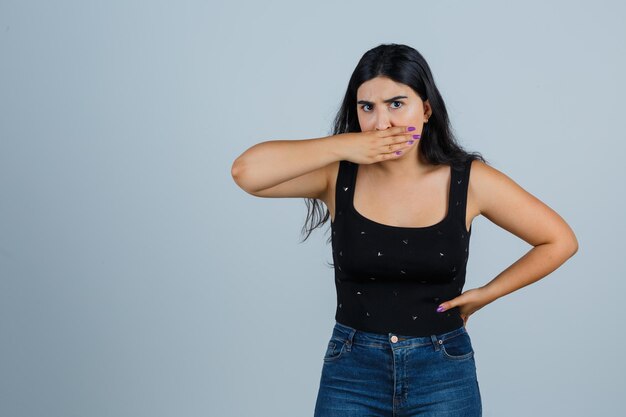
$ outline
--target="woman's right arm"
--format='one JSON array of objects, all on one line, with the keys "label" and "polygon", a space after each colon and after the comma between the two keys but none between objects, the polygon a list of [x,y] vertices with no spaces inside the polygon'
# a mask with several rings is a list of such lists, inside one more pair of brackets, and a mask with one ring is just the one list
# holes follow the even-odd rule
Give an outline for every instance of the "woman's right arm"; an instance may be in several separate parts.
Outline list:
[{"label": "woman's right arm", "polygon": [[395,151],[403,151],[413,145],[406,144],[414,133],[409,126],[396,126],[382,131],[350,132],[320,138],[299,140],[278,140],[262,142],[253,146],[240,155],[234,162],[231,169],[231,175],[239,187],[250,194],[262,197],[295,197],[323,199],[327,192],[330,183],[328,166],[337,161],[346,160],[360,164],[369,164],[400,157]]},{"label": "woman's right arm", "polygon": [[234,161],[231,170],[231,175],[238,186],[248,193],[260,197],[282,197],[321,198],[325,193],[329,183],[327,169],[328,165],[344,158],[342,151],[344,141],[340,134],[321,138],[298,140],[276,140],[259,143],[246,150]]}]

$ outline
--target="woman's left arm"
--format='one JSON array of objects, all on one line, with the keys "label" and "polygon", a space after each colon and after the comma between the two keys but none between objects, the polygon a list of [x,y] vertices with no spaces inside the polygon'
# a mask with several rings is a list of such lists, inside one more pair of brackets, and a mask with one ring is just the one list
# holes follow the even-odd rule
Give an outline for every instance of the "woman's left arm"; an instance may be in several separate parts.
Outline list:
[{"label": "woman's left arm", "polygon": [[560,215],[520,186],[505,174],[481,161],[474,160],[470,172],[470,187],[473,199],[480,213],[492,222],[534,246],[526,254],[482,287],[469,290],[457,297],[442,304],[444,311],[459,305],[461,315],[466,323],[470,315],[487,304],[509,293],[535,282],[551,273],[577,252],[578,242],[573,231]]}]

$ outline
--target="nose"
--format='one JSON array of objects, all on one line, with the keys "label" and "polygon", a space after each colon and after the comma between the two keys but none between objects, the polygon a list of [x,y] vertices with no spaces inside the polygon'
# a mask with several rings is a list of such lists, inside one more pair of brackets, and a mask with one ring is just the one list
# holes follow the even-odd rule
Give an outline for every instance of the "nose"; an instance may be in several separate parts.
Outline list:
[{"label": "nose", "polygon": [[391,125],[389,118],[385,115],[381,115],[379,114],[376,119],[375,124],[375,128],[378,130],[382,131],[387,129],[392,126]]}]

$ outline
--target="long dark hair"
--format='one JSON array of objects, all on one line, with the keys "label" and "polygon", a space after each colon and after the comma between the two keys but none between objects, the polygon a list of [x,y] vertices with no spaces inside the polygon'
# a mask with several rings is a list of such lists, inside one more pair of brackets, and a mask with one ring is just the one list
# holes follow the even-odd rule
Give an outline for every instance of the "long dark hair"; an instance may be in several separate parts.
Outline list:
[{"label": "long dark hair", "polygon": [[[334,120],[334,125],[331,135],[361,131],[357,114],[356,92],[361,84],[375,77],[383,76],[411,87],[423,101],[428,100],[433,111],[423,128],[421,138],[418,143],[419,149],[425,160],[434,165],[445,164],[455,167],[460,166],[469,159],[478,159],[486,163],[485,158],[478,152],[469,153],[458,144],[452,130],[444,101],[436,86],[429,66],[423,56],[414,48],[400,44],[382,44],[364,53],[352,74],[341,106]],[[330,219],[330,211],[326,207],[325,214],[319,199],[305,198],[308,214],[301,233],[306,235],[300,243],[304,242],[315,228],[320,227]],[[329,236],[328,243],[333,239]]]}]

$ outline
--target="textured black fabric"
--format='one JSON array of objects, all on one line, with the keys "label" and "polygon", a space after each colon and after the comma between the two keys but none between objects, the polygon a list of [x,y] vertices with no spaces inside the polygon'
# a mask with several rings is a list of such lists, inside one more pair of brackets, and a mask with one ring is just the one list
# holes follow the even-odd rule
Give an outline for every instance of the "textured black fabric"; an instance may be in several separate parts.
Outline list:
[{"label": "textured black fabric", "polygon": [[425,336],[447,332],[462,326],[463,321],[456,307],[441,313],[436,312],[438,305],[461,294],[464,285],[471,230],[465,229],[467,194],[471,159],[460,167],[451,167],[451,177],[446,218],[438,223],[427,227],[399,227],[378,223],[363,216],[354,209],[353,200],[358,164],[342,159],[336,183],[335,218],[331,223],[333,254],[337,300],[335,320],[348,326],[368,332],[385,333],[391,332],[409,336]]}]

